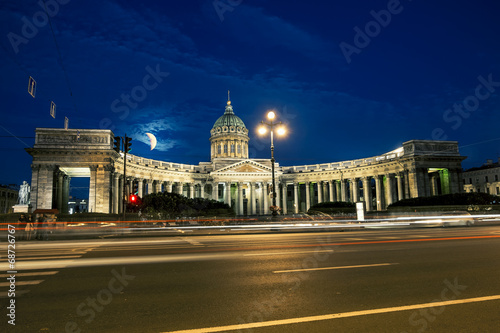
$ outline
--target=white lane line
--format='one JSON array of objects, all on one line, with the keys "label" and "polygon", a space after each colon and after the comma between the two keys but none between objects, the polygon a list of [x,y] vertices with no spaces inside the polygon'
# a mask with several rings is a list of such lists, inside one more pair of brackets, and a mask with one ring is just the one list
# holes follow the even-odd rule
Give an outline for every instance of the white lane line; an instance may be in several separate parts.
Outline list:
[{"label": "white lane line", "polygon": [[[12,274],[15,275],[17,277],[38,276],[51,275],[53,275],[59,272],[57,271],[47,271],[43,272],[36,272],[20,273]],[[9,274],[0,274],[0,278],[6,278],[12,276]]]},{"label": "white lane line", "polygon": [[79,258],[82,256],[80,255],[66,255],[64,256],[55,256],[37,257],[21,257],[16,260],[16,262],[31,260],[53,259],[64,259],[75,258]]},{"label": "white lane line", "polygon": [[[30,285],[34,285],[39,284],[45,280],[32,280],[30,281],[16,281],[15,284],[17,288],[17,286]],[[1,284],[0,282],[0,287],[3,287],[10,286],[10,282],[2,282]]]},{"label": "white lane line", "polygon": [[343,269],[356,268],[373,267],[382,266],[395,265],[399,263],[381,263],[379,264],[371,264],[363,265],[343,266],[329,267],[317,268],[301,269],[285,270],[273,271],[273,273],[286,273],[291,272],[308,271],[329,270]]},{"label": "white lane line", "polygon": [[192,245],[199,246],[204,246],[203,244],[195,240],[185,237],[184,237],[180,239],[184,240]]},{"label": "white lane line", "polygon": [[411,310],[444,306],[496,300],[500,300],[500,295],[491,295],[493,296],[488,296],[465,299],[436,302],[394,307],[366,310],[356,311],[323,315],[312,316],[295,318],[269,321],[253,323],[214,327],[163,332],[164,333],[191,333],[232,331],[264,327],[303,323],[317,321],[330,320],[334,319],[369,315]]},{"label": "white lane line", "polygon": [[328,253],[332,253],[335,251],[331,250],[323,250],[319,251],[310,251],[292,252],[284,252],[266,253],[258,253],[244,254],[244,256],[260,256],[279,255],[298,254],[315,253],[321,253],[325,252]]},{"label": "white lane line", "polygon": [[[15,292],[15,296],[17,297],[21,295],[23,295],[31,291],[29,290],[16,290]],[[9,292],[7,291],[3,292],[0,292],[0,299],[7,298],[12,298],[8,296]]]}]

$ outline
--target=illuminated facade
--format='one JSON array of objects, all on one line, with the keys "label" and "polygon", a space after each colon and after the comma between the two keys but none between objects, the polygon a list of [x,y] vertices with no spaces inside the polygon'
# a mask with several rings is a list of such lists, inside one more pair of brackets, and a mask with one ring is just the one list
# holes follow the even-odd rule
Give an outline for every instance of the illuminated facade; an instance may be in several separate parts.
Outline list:
[{"label": "illuminated facade", "polygon": [[[215,123],[210,132],[211,161],[192,165],[148,159],[138,156],[127,154],[127,175],[123,177],[123,156],[113,150],[114,134],[109,130],[79,130],[79,136],[76,130],[37,128],[35,146],[26,150],[33,156],[31,191],[31,203],[34,208],[56,208],[64,212],[68,211],[69,182],[72,177],[90,177],[88,212],[118,213],[122,211],[124,191],[131,193],[137,189],[139,196],[161,191],[174,192],[193,198],[199,197],[222,201],[233,207],[238,215],[261,215],[270,213],[272,180],[270,159],[248,159],[248,130],[242,120],[234,113],[232,105],[228,101],[224,113]],[[305,212],[314,204],[327,201],[338,201],[365,202],[367,211],[383,210],[390,204],[400,199],[461,192],[461,161],[466,158],[460,155],[457,141],[412,140],[404,143],[399,149],[377,156],[346,161],[294,166],[281,166],[275,162],[276,193],[277,203],[285,214]]]}]

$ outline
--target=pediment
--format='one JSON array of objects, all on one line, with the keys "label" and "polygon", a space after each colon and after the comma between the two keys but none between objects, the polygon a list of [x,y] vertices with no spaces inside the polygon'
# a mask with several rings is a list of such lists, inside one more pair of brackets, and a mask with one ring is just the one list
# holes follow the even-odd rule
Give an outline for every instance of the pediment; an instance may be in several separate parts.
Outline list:
[{"label": "pediment", "polygon": [[246,174],[251,173],[255,173],[268,174],[271,172],[271,168],[259,163],[252,161],[242,161],[237,163],[230,165],[220,169],[213,172],[215,174],[240,173],[244,173]]}]

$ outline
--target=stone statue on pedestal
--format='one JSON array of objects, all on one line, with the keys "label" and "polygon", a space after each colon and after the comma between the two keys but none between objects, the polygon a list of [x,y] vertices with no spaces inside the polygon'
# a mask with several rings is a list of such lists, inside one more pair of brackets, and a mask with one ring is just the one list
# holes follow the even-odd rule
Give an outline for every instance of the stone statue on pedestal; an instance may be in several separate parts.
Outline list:
[{"label": "stone statue on pedestal", "polygon": [[25,181],[23,181],[23,183],[20,187],[18,200],[18,204],[23,205],[29,205],[30,197],[30,185]]}]

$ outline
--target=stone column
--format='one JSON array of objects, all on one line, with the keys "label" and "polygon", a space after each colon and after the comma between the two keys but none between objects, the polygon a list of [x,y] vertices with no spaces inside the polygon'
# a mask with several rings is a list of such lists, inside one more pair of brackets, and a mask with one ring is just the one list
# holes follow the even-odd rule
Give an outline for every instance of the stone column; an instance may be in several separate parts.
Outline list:
[{"label": "stone column", "polygon": [[359,178],[354,178],[350,180],[352,192],[352,199],[354,203],[359,202]]},{"label": "stone column", "polygon": [[269,187],[267,182],[263,182],[263,202],[264,200],[263,214],[268,214],[269,212],[269,198],[268,187]]},{"label": "stone column", "polygon": [[306,212],[309,211],[310,207],[310,182],[307,182],[306,180],[305,184],[306,200]]},{"label": "stone column", "polygon": [[206,183],[204,182],[202,182],[199,184],[200,188],[200,198],[204,199],[205,197],[205,187]]},{"label": "stone column", "polygon": [[276,197],[276,204],[278,207],[282,207],[280,199],[281,199],[280,182],[277,182],[276,185],[276,189],[275,193]]},{"label": "stone column", "polygon": [[237,183],[238,199],[238,215],[244,215],[243,198],[243,187],[241,182],[239,182]]},{"label": "stone column", "polygon": [[[461,169],[457,168],[453,169],[448,169],[450,182],[450,192],[451,194],[458,193],[462,193],[463,190],[461,180]],[[493,193],[495,192],[491,192],[491,194]]]},{"label": "stone column", "polygon": [[337,200],[335,201],[342,201],[342,196],[341,183],[340,181],[336,181],[335,183],[336,187],[336,192]]},{"label": "stone column", "polygon": [[57,174],[57,183],[56,187],[57,191],[57,208],[62,214],[63,200],[63,194],[64,178],[65,174],[61,171],[58,171]]},{"label": "stone column", "polygon": [[387,205],[388,206],[394,202],[394,175],[392,174],[387,174],[386,177],[386,181],[387,197],[386,195],[387,203],[386,201]]},{"label": "stone column", "polygon": [[173,187],[173,182],[171,181],[167,181],[166,184],[166,190],[168,193],[172,193]]},{"label": "stone column", "polygon": [[88,208],[88,212],[96,212],[96,204],[97,200],[96,195],[97,188],[96,184],[97,174],[96,176],[98,166],[96,165],[91,165],[90,167],[89,165],[90,173],[89,196]]},{"label": "stone column", "polygon": [[256,193],[255,184],[254,182],[250,182],[249,185],[250,189],[249,194],[249,204],[248,209],[250,209],[250,213],[251,215],[255,215],[256,213]]},{"label": "stone column", "polygon": [[323,193],[322,182],[320,181],[317,182],[318,199],[318,203],[322,203],[323,201],[323,195],[322,191]]},{"label": "stone column", "polygon": [[189,183],[189,198],[193,199],[194,197],[194,185],[193,183]]},{"label": "stone column", "polygon": [[294,191],[294,213],[297,214],[298,214],[299,210],[299,206],[300,204],[298,198],[298,183],[296,182],[293,183]]},{"label": "stone column", "polygon": [[424,197],[426,192],[425,189],[425,183],[423,175],[423,171],[422,168],[414,168],[416,169],[411,169],[408,174],[409,186],[410,196],[411,198],[420,197]]},{"label": "stone column", "polygon": [[31,164],[32,174],[31,184],[30,201],[31,206],[32,204],[32,209],[34,210],[41,207],[36,206],[38,205],[40,201],[38,200],[39,192],[38,180],[39,178],[40,165]]},{"label": "stone column", "polygon": [[225,185],[225,203],[229,205],[231,208],[231,182],[226,182]]},{"label": "stone column", "polygon": [[148,194],[152,194],[153,192],[153,180],[151,179],[146,179],[147,193]]},{"label": "stone column", "polygon": [[336,192],[336,185],[334,180],[330,180],[329,183],[329,194],[330,200],[331,202],[335,202],[337,197]]},{"label": "stone column", "polygon": [[134,185],[133,187],[134,178],[130,176],[128,179],[128,194],[132,194],[133,192]]},{"label": "stone column", "polygon": [[371,181],[370,177],[364,177],[363,180],[363,199],[365,203],[366,211],[372,211],[372,200],[371,185]]},{"label": "stone column", "polygon": [[218,182],[214,182],[216,181],[212,182],[212,199],[216,201],[219,201],[219,197],[218,188],[219,185]]},{"label": "stone column", "polygon": [[184,183],[182,182],[178,182],[178,189],[177,187],[178,194],[183,195],[183,191]]},{"label": "stone column", "polygon": [[438,190],[439,189],[438,184],[439,174],[436,172],[434,172],[430,174],[431,191],[431,195],[434,196],[439,195]]},{"label": "stone column", "polygon": [[71,177],[66,175],[63,178],[61,198],[62,206],[61,204],[60,212],[64,213],[68,213],[69,212],[68,201],[69,203],[70,183]]},{"label": "stone column", "polygon": [[140,178],[137,179],[138,187],[138,196],[141,198],[143,198],[144,192],[144,180]]},{"label": "stone column", "polygon": [[282,212],[283,214],[287,214],[287,186],[285,181],[283,182],[282,191],[282,201],[283,199],[282,208]]},{"label": "stone column", "polygon": [[404,178],[404,174],[400,172],[400,173],[397,174],[397,183],[398,197],[398,201],[401,200],[403,200],[405,196],[404,195],[404,181],[403,183]]},{"label": "stone column", "polygon": [[113,186],[112,190],[113,196],[113,208],[112,210],[113,214],[120,214],[119,207],[120,198],[119,194],[120,194],[119,188],[120,180],[119,182],[120,177],[120,173],[114,173],[113,182]]},{"label": "stone column", "polygon": [[346,185],[347,180],[343,179],[342,179],[340,183],[341,183],[341,201],[345,202],[349,200],[347,198],[346,187],[347,183]]},{"label": "stone column", "polygon": [[384,206],[383,197],[383,190],[381,176],[377,175],[373,178],[375,178],[376,196],[376,200],[377,210],[379,211],[383,210]]}]

